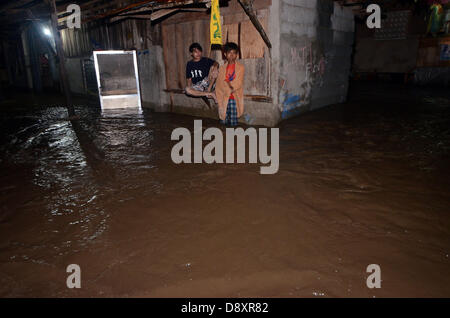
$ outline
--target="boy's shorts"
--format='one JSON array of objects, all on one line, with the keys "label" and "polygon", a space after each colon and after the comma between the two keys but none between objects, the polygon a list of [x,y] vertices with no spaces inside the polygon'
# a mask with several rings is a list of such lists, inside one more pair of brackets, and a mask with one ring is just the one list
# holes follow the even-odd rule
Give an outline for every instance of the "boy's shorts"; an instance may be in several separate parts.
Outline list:
[{"label": "boy's shorts", "polygon": [[192,86],[192,89],[203,92],[207,91],[209,86],[209,80],[208,78],[204,78],[203,80],[197,83]]}]

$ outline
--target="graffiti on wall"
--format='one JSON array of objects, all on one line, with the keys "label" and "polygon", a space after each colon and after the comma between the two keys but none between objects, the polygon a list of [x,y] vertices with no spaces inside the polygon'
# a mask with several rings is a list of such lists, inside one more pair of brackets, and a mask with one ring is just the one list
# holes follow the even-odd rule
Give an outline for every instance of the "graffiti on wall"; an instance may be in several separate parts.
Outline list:
[{"label": "graffiti on wall", "polygon": [[[299,113],[310,104],[313,89],[323,87],[325,74],[331,63],[334,56],[333,52],[322,53],[314,47],[312,42],[304,46],[290,48],[290,58],[288,62],[287,72],[296,72],[295,83],[288,83],[286,78],[281,78],[280,83],[280,95],[279,95],[281,115],[283,119],[294,116]],[[297,82],[300,77],[300,82]]]},{"label": "graffiti on wall", "polygon": [[330,62],[330,61],[334,56],[334,54],[330,52],[324,54],[320,53],[313,49],[313,43],[309,43],[308,45],[301,47],[291,47],[290,49],[291,57],[289,66],[299,69],[304,72],[304,76],[306,80],[310,82],[312,86],[317,85],[320,87],[323,86],[323,77],[326,71],[327,66]]},{"label": "graffiti on wall", "polygon": [[298,114],[303,110],[304,106],[308,106],[310,102],[311,87],[309,86],[308,82],[304,82],[300,90],[295,93],[290,93],[286,88],[286,80],[281,78],[280,83],[280,87],[281,87],[279,100],[281,101],[280,110],[282,119],[288,118]]}]

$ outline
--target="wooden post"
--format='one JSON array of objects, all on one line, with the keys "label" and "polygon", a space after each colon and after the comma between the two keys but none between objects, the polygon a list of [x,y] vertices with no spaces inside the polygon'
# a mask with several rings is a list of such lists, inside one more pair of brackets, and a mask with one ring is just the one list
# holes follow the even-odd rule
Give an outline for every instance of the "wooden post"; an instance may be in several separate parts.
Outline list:
[{"label": "wooden post", "polygon": [[65,59],[63,47],[62,42],[61,35],[58,29],[57,11],[56,7],[55,0],[46,0],[50,6],[51,10],[51,19],[53,31],[56,47],[57,56],[59,61],[59,71],[60,81],[63,91],[65,95],[66,102],[66,106],[68,110],[69,117],[75,116],[74,108],[72,102],[72,98],[70,90],[70,86],[68,81],[67,74],[65,66]]},{"label": "wooden post", "polygon": [[254,11],[253,6],[253,1],[255,0],[238,0],[238,1],[243,8],[246,13],[257,30],[270,50],[272,47],[271,43],[266,33],[258,19]]}]

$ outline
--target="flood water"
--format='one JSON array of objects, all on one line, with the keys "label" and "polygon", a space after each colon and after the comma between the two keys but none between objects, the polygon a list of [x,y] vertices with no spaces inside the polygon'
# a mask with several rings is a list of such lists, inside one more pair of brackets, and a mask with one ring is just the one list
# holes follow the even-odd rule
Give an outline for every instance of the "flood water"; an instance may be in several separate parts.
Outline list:
[{"label": "flood water", "polygon": [[[260,175],[260,164],[173,164],[170,157],[172,130],[179,127],[193,128],[194,117],[145,111],[141,114],[121,112],[102,114],[94,101],[79,100],[75,109],[80,119],[69,121],[59,98],[19,96],[1,103],[0,206],[0,297],[67,297],[333,297],[450,296],[450,94],[439,90],[360,84],[353,84],[348,103],[327,107],[280,123],[280,169],[276,175]],[[68,289],[66,268],[70,263],[81,266],[81,289]],[[366,284],[368,264],[378,264],[381,269],[381,289],[369,289]],[[218,121],[203,119],[203,126],[218,126]]]}]

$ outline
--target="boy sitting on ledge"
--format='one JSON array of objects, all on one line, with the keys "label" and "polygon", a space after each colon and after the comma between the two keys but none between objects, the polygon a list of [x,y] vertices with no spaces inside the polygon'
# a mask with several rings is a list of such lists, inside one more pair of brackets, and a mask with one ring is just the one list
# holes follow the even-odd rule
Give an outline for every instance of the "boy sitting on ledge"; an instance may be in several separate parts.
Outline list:
[{"label": "boy sitting on ledge", "polygon": [[193,43],[189,48],[192,58],[192,60],[187,63],[186,70],[187,87],[185,88],[186,94],[191,96],[213,98],[217,102],[215,93],[211,91],[218,75],[218,70],[219,64],[214,60],[202,56],[203,50],[199,43]]}]

